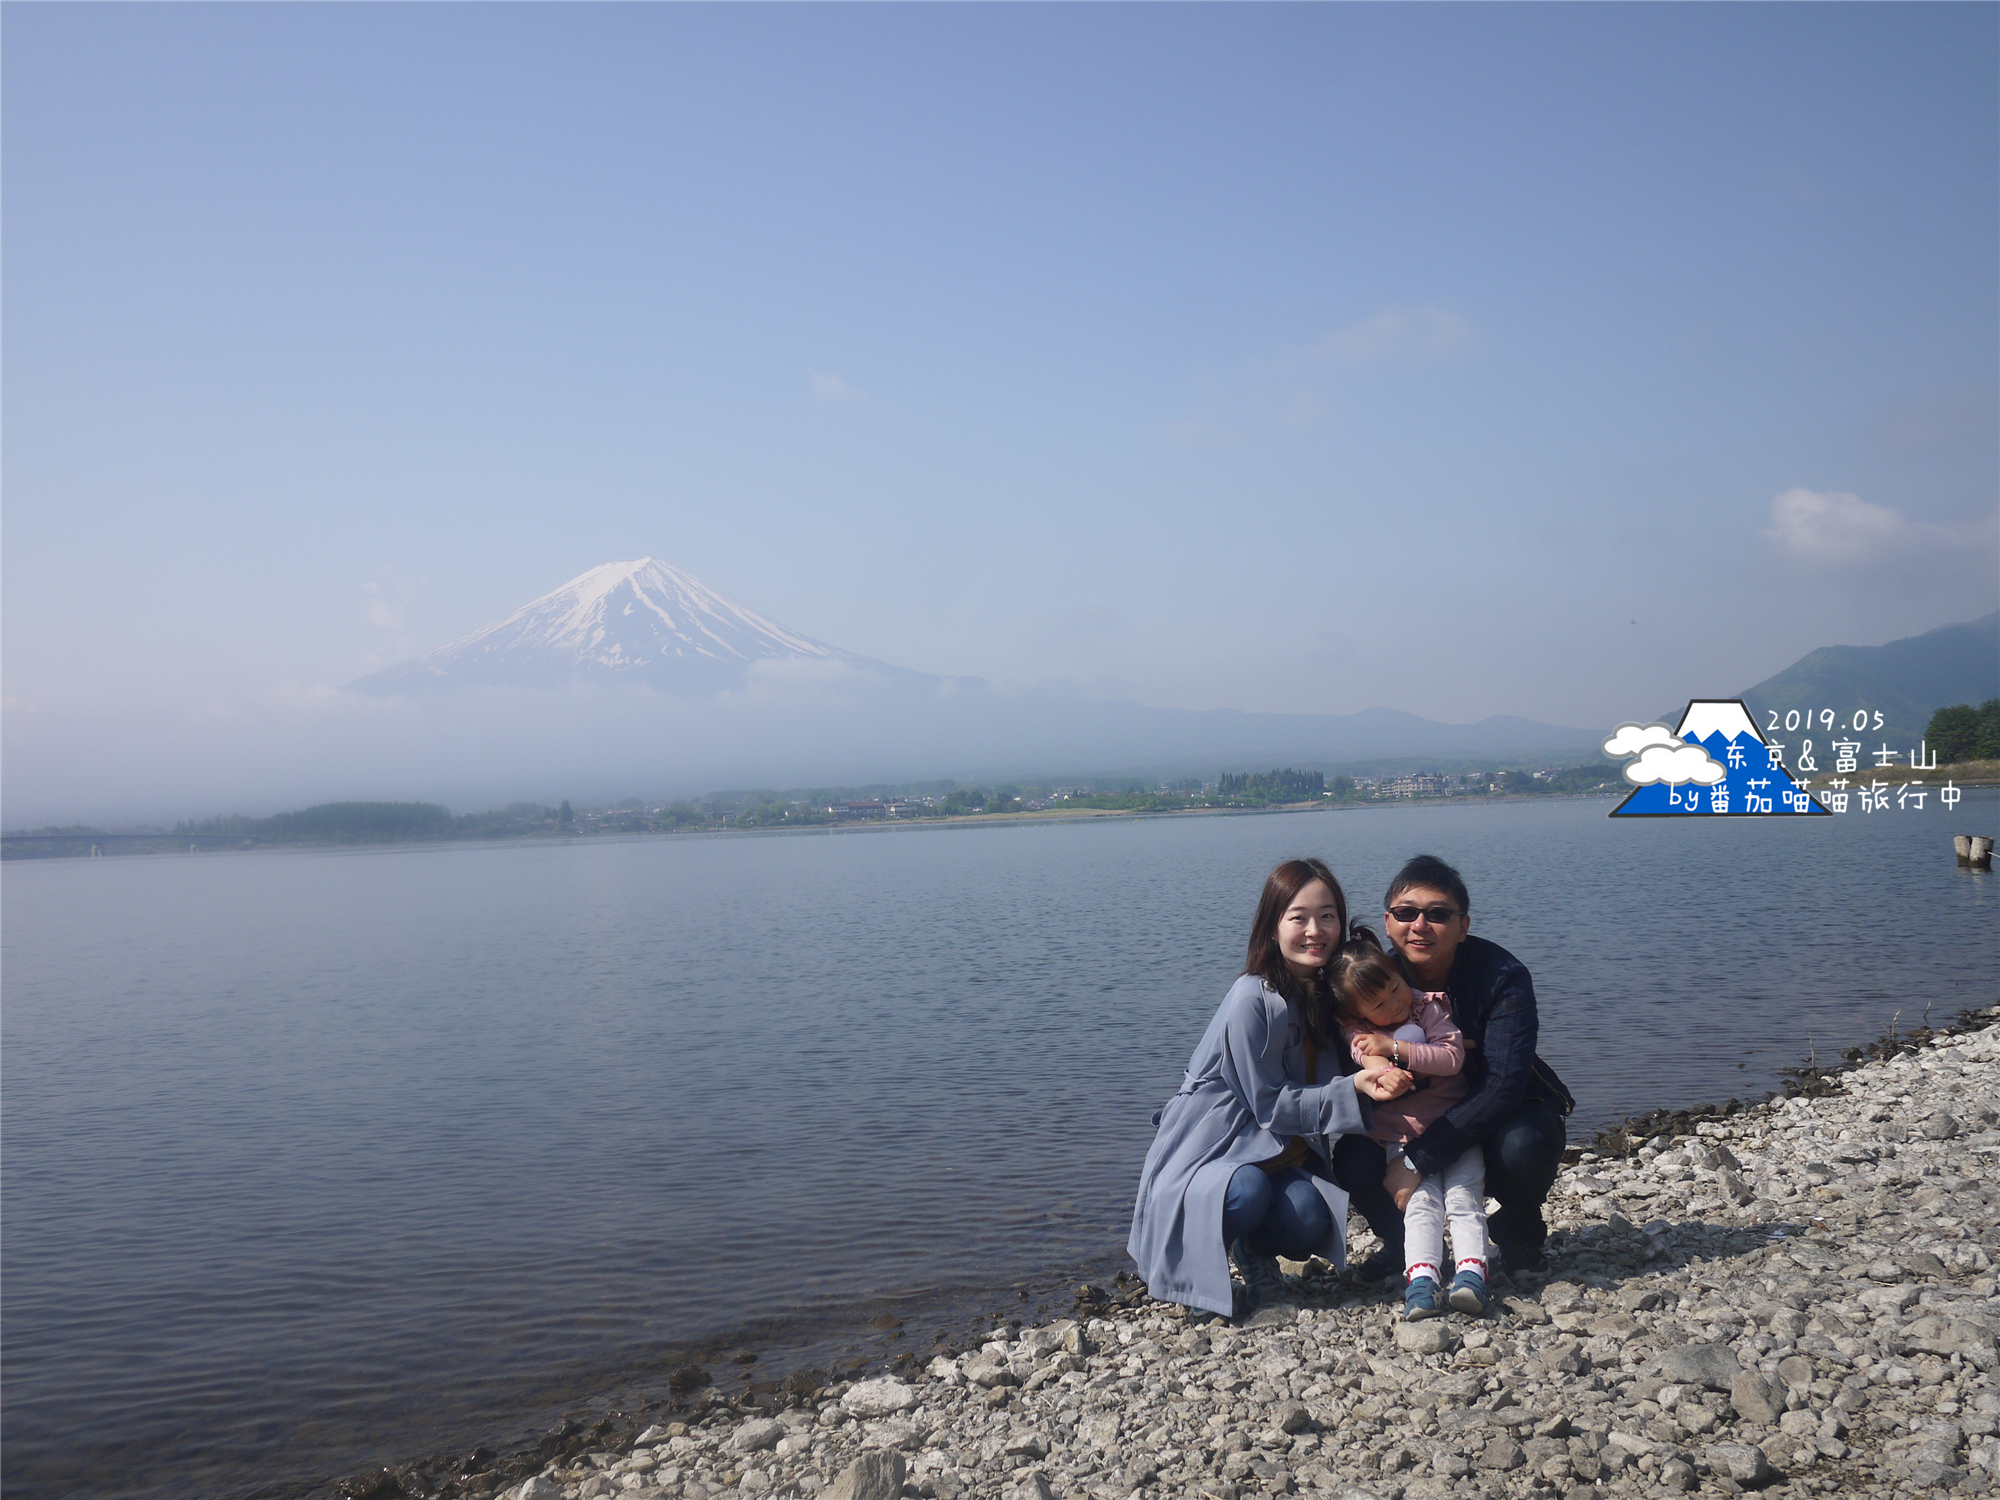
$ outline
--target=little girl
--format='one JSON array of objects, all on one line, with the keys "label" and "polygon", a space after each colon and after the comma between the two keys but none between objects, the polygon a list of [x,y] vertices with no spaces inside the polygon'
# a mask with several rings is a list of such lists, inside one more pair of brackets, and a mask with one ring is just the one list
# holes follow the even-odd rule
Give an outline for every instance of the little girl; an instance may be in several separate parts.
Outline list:
[{"label": "little girl", "polygon": [[1440,1173],[1421,1178],[1400,1150],[1466,1094],[1465,1045],[1442,992],[1414,992],[1370,930],[1358,923],[1324,969],[1343,1035],[1363,1072],[1398,1067],[1417,1076],[1417,1087],[1399,1099],[1374,1103],[1370,1137],[1385,1144],[1391,1157],[1384,1184],[1405,1216],[1406,1274],[1405,1317],[1413,1321],[1440,1315],[1445,1218],[1449,1218],[1456,1271],[1445,1297],[1453,1309],[1476,1315],[1488,1310],[1484,1169],[1481,1148],[1474,1144]]}]

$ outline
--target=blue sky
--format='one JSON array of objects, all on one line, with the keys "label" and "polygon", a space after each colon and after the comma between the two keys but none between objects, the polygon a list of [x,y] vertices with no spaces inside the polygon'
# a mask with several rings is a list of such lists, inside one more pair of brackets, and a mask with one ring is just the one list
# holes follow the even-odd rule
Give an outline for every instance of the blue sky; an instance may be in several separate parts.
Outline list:
[{"label": "blue sky", "polygon": [[809,635],[911,667],[1181,706],[1341,712],[1382,705],[1455,721],[1501,712],[1605,727],[1687,696],[1734,693],[1819,644],[1880,642],[1996,608],[2000,11],[1992,6],[14,6],[4,8],[4,661],[11,740],[72,715],[161,714],[338,683],[471,630],[605,560],[656,555]]}]

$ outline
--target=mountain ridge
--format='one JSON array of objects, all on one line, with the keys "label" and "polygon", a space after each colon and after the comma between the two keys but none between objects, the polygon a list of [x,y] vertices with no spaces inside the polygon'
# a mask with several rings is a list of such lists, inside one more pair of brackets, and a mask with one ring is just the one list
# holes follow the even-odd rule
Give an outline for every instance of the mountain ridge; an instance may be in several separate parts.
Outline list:
[{"label": "mountain ridge", "polygon": [[1869,733],[1918,745],[1936,709],[1966,702],[1977,704],[2000,693],[2000,610],[1979,619],[1945,626],[1876,646],[1833,646],[1817,648],[1740,695],[1762,730],[1770,712],[1809,711],[1832,709],[1842,718],[1859,708],[1883,713],[1883,727]]}]

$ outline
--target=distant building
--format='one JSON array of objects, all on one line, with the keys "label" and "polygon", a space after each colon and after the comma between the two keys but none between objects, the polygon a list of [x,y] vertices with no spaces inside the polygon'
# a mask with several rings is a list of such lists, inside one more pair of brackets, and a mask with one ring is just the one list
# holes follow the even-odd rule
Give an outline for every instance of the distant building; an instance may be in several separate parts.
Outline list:
[{"label": "distant building", "polygon": [[829,811],[840,817],[871,819],[881,819],[890,815],[887,805],[879,801],[856,801],[836,803],[830,807]]},{"label": "distant building", "polygon": [[1397,778],[1381,789],[1379,795],[1402,799],[1445,795],[1449,790],[1450,778],[1442,775],[1416,775]]}]

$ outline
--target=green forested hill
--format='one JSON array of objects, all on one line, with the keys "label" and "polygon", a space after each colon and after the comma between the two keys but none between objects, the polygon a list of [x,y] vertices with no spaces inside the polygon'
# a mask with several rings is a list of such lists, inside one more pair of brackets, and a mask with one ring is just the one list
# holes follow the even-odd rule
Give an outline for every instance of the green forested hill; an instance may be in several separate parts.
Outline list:
[{"label": "green forested hill", "polygon": [[1882,711],[1883,730],[1874,732],[1899,750],[1917,744],[1936,709],[1956,704],[1979,703],[2000,694],[2000,611],[1973,622],[1948,626],[1876,647],[1833,646],[1820,648],[1742,694],[1760,730],[1765,727],[1769,711],[1832,709],[1844,717],[1861,708]]}]

